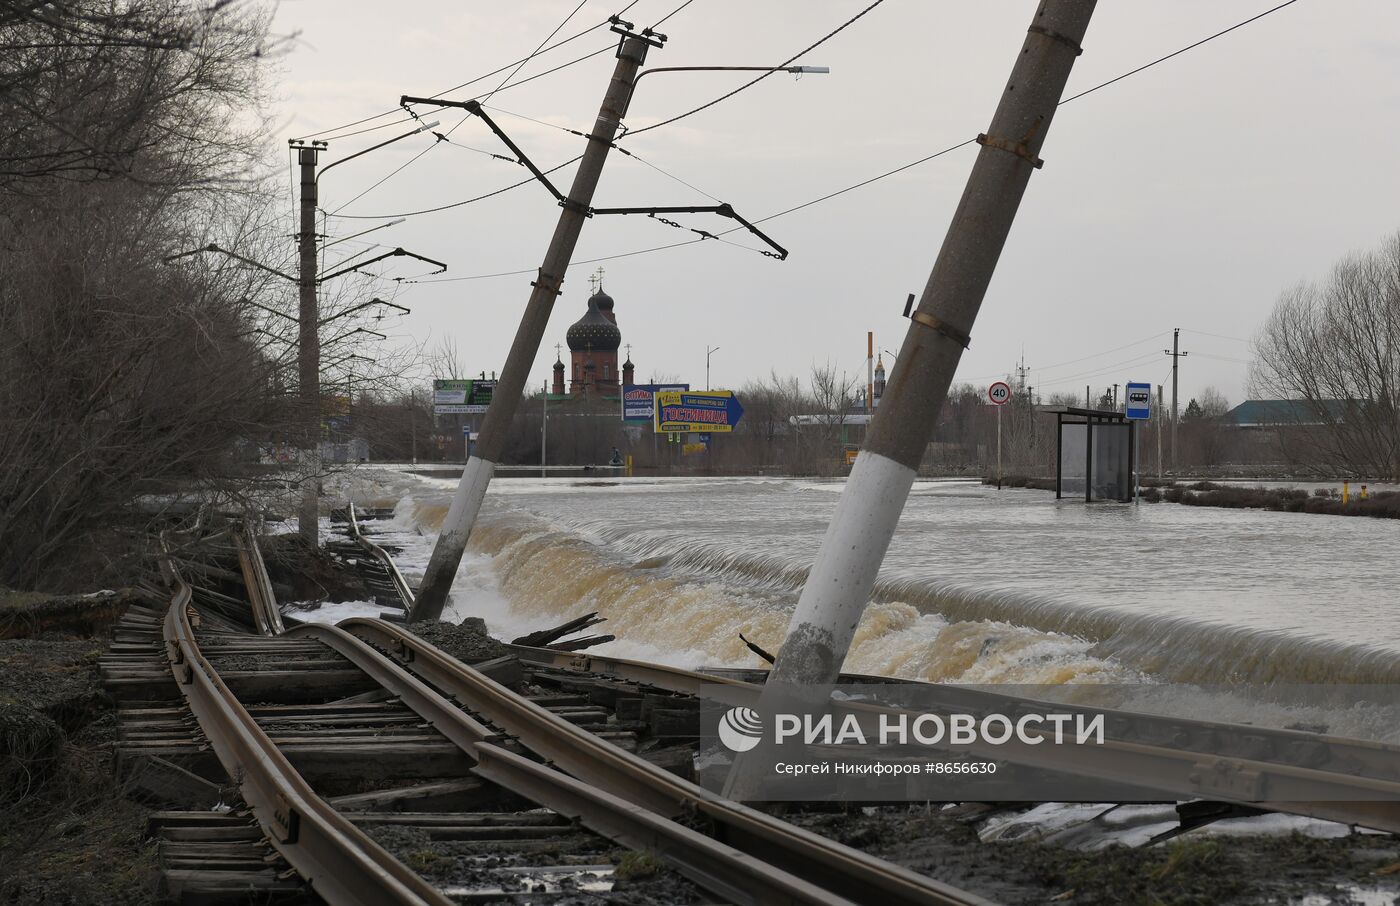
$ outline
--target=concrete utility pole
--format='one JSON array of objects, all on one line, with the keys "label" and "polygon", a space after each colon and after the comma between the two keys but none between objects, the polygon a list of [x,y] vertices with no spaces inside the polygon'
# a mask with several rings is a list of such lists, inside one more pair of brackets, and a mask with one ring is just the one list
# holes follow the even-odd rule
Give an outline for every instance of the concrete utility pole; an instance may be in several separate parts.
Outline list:
[{"label": "concrete utility pole", "polygon": [[[1044,0],[1037,10],[986,134],[978,137],[980,151],[897,358],[896,365],[796,607],[786,638],[759,701],[764,715],[821,706],[829,698],[898,521],[977,314],[1033,170],[1042,165],[1038,157],[1095,6],[1095,0]],[[755,798],[766,767],[763,745],[739,759],[726,784],[725,794],[738,799]]]},{"label": "concrete utility pole", "polygon": [[317,300],[318,276],[316,220],[318,198],[316,165],[320,148],[313,146],[298,149],[301,180],[300,193],[299,268],[298,272],[299,312],[298,369],[306,453],[305,466],[309,473],[303,486],[298,520],[299,530],[304,542],[313,549],[319,546],[319,505],[321,474],[320,443],[320,370],[319,317]]},{"label": "concrete utility pole", "polygon": [[410,618],[415,621],[440,617],[495,467],[508,443],[511,425],[559,290],[579,237],[612,142],[625,115],[634,82],[649,45],[643,37],[627,36],[620,42],[615,69],[571,187],[552,238],[484,420],[475,453],[468,460],[432,554]]},{"label": "concrete utility pole", "polygon": [[873,331],[867,331],[867,379],[866,410],[867,415],[873,414],[874,405],[873,400],[873,378],[874,356],[873,335]]},{"label": "concrete utility pole", "polygon": [[1173,349],[1164,351],[1165,354],[1172,357],[1173,361],[1172,370],[1172,404],[1170,449],[1171,463],[1174,470],[1177,466],[1177,426],[1179,418],[1178,405],[1178,375],[1179,359],[1189,353],[1179,351],[1179,328],[1174,328],[1173,337]]},{"label": "concrete utility pole", "polygon": [[1157,469],[1159,482],[1164,476],[1162,453],[1162,424],[1164,420],[1163,413],[1163,386],[1159,384],[1157,387],[1157,405],[1156,409],[1157,415]]}]

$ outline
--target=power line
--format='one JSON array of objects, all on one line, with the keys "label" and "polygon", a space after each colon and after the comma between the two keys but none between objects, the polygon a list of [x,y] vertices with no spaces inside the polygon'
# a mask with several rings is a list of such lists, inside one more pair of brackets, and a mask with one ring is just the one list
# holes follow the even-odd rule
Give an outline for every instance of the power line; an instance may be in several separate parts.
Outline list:
[{"label": "power line", "polygon": [[[1147,337],[1079,358],[1034,369],[1036,373],[1041,375],[1045,372],[1097,358],[1103,357],[1144,343],[1154,341],[1165,335],[1167,331],[1162,331]],[[967,380],[974,380],[995,379],[1003,376],[1003,371],[992,374],[963,378]]]},{"label": "power line", "polygon": [[[533,175],[523,180],[468,199],[435,207],[408,212],[373,215],[348,215],[338,214],[332,215],[342,219],[386,219],[400,217],[408,217],[451,209],[487,199],[527,184],[533,183],[537,181]],[[581,160],[582,154],[543,171],[546,176]],[[530,269],[521,273],[533,273],[535,269]]]},{"label": "power line", "polygon": [[541,50],[579,11],[589,0],[581,0],[578,4],[550,34],[544,38],[528,56],[519,62],[509,75],[505,77],[499,85],[482,99],[482,104],[508,83],[519,71],[539,54]]},{"label": "power line", "polygon": [[[642,158],[633,151],[621,147],[615,143],[610,147],[627,157],[631,158],[676,182],[718,203],[723,203],[720,199],[674,174]],[[494,106],[486,108],[491,110],[529,121],[536,124],[568,133],[586,140],[588,136],[583,132]]]},{"label": "power line", "polygon": [[1215,338],[1248,344],[1250,341],[1242,338],[1218,334],[1193,328],[1183,328],[1183,330]]},{"label": "power line", "polygon": [[711,107],[745,90],[784,68],[800,57],[823,44],[880,5],[885,0],[875,0],[871,4],[820,39],[772,69],[762,73],[748,82],[731,91],[693,109],[637,130],[630,130],[619,136],[619,140],[653,130],[688,117]]},{"label": "power line", "polygon": [[[615,46],[611,43],[602,47],[549,69],[497,89],[497,91],[505,91],[515,88],[613,50]],[[407,116],[361,130],[331,136],[325,141],[333,141],[363,134],[414,121],[417,117]],[[428,111],[423,115],[430,115],[448,108],[440,106]],[[439,92],[431,97],[439,97],[447,92]]]},{"label": "power line", "polygon": [[1198,350],[1193,350],[1193,353],[1201,357],[1214,360],[1248,366],[1255,364],[1251,361],[1222,356],[1216,355]]},{"label": "power line", "polygon": [[343,209],[381,185],[438,146],[446,138],[435,138],[432,144],[425,147],[403,164],[382,178],[341,205],[329,214],[333,216]]},{"label": "power line", "polygon": [[1116,82],[1137,74],[1156,65],[1207,43],[1213,40],[1265,17],[1297,2],[1297,0],[1288,0],[1282,3],[1225,29],[1136,68],[1060,101],[1060,106],[1099,90]]},{"label": "power line", "polygon": [[653,30],[659,27],[672,17],[689,6],[695,0],[687,0],[649,27]]},{"label": "power line", "polygon": [[[834,198],[940,157],[977,142],[973,137],[916,160],[768,216],[752,221],[758,225]],[[1198,47],[1291,5],[1298,0],[1287,0],[1246,20],[1096,85],[1060,102],[1064,104],[1127,78]],[[626,134],[633,135],[656,128],[699,111],[741,91],[770,74],[766,73],[733,92],[671,119]],[[593,260],[610,260],[670,249],[702,242],[703,238],[690,240],[622,253]],[[382,215],[380,217],[411,216],[418,213],[430,213],[464,205],[516,187],[532,180],[526,180],[477,198],[416,212]],[[484,279],[494,276],[508,276],[520,273],[534,273],[533,269],[495,274],[447,278],[453,281]],[[878,5],[882,0],[877,1],[812,47],[817,46]],[[717,238],[744,228],[736,227],[716,234]],[[799,54],[788,61],[798,59]]]},{"label": "power line", "polygon": [[1119,369],[1144,365],[1157,360],[1155,352],[1099,368],[1054,379],[1052,383],[1047,384],[1043,379],[1036,384],[1042,391],[1076,385],[1079,381],[1116,373]]},{"label": "power line", "polygon": [[[529,55],[518,62],[513,69],[493,90],[486,94],[484,100],[488,100],[495,94],[505,88],[521,69],[541,53],[546,44],[580,11],[589,0],[580,0],[577,5],[536,47]],[[422,157],[436,146],[436,142],[338,208],[337,212],[375,189]],[[511,87],[528,82],[599,54],[599,50],[527,79],[522,80]],[[450,137],[469,117],[469,115],[462,118],[444,133],[435,133],[439,142],[450,141]],[[409,109],[410,118],[418,121],[419,117]]]},{"label": "power line", "polygon": [[[603,20],[549,47],[537,50],[532,54],[462,83],[458,84],[435,93],[430,97],[438,97],[485,80],[509,69],[524,63],[534,56],[562,47],[598,29],[610,25],[609,20]],[[380,113],[354,121],[301,136],[302,140],[316,138],[329,133],[355,127],[399,112],[400,108],[395,107]],[[635,4],[635,0],[622,10],[623,14]],[[607,49],[611,49],[613,45],[609,44]],[[398,120],[395,122],[404,122],[408,120]]]}]

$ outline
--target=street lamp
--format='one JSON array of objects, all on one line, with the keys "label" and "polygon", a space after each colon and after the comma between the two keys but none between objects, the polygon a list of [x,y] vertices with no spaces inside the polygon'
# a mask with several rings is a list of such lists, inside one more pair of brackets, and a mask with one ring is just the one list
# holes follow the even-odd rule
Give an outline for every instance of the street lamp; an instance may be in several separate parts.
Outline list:
[{"label": "street lamp", "polygon": [[787,72],[795,74],[830,74],[830,67],[816,66],[793,65],[783,67],[761,66],[690,66],[660,67],[644,70],[634,80],[631,93],[629,92],[628,107],[635,92],[637,83],[644,77],[652,73],[686,71],[742,71]]},{"label": "street lamp", "polygon": [[713,352],[718,351],[721,347],[707,347],[706,362],[706,390],[710,391],[710,358]]},{"label": "street lamp", "polygon": [[387,339],[387,335],[362,327],[358,327],[330,339],[322,342],[321,346],[323,350],[332,345],[355,334],[367,334],[372,335],[380,339]]},{"label": "street lamp", "polygon": [[316,173],[315,182],[319,184],[319,180],[324,173],[333,167],[401,140],[434,128],[439,125],[439,121],[423,123],[413,130],[367,148],[331,163],[322,168]]},{"label": "street lamp", "polygon": [[411,313],[411,310],[404,306],[375,297],[369,301],[349,308],[334,315],[318,320],[317,325],[318,327],[335,320],[339,319],[355,312],[374,305],[381,305],[392,308],[404,313]]}]

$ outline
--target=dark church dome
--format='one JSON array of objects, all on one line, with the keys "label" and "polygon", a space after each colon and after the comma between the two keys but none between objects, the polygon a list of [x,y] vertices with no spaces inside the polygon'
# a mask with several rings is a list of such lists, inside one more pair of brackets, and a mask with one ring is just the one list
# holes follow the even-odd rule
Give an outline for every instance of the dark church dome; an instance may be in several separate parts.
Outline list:
[{"label": "dark church dome", "polygon": [[597,306],[612,323],[616,324],[616,317],[614,311],[614,299],[599,288],[592,297],[590,301],[594,302]]},{"label": "dark church dome", "polygon": [[597,300],[602,297],[610,308],[614,302],[611,298],[600,293],[589,299],[587,313],[569,328],[566,335],[566,341],[571,351],[581,351],[587,349],[598,351],[616,351],[621,343],[621,334],[619,329],[600,307]]}]

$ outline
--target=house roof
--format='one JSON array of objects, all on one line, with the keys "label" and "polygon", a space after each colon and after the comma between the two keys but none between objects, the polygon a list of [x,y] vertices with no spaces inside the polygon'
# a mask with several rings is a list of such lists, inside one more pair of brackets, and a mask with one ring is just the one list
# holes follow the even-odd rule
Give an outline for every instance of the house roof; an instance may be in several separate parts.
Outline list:
[{"label": "house roof", "polygon": [[1227,412],[1223,417],[1224,423],[1239,427],[1250,427],[1292,425],[1319,425],[1331,421],[1342,421],[1349,400],[1331,399],[1315,401],[1274,399],[1270,400],[1247,400]]}]

